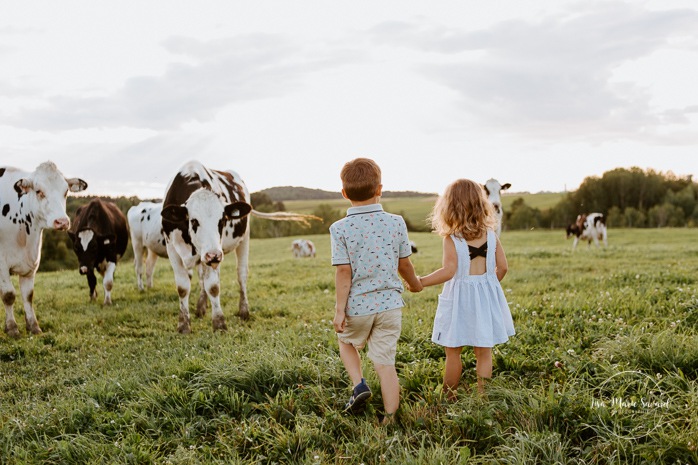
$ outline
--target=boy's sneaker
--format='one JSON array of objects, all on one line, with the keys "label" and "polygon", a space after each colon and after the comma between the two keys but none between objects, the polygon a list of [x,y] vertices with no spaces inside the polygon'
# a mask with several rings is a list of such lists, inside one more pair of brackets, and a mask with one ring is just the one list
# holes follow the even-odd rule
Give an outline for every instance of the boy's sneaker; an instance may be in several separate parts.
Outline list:
[{"label": "boy's sneaker", "polygon": [[370,388],[366,383],[364,378],[362,378],[361,382],[354,387],[352,395],[346,404],[344,410],[346,412],[352,412],[352,413],[360,411],[365,405],[366,401],[370,398],[372,394]]}]

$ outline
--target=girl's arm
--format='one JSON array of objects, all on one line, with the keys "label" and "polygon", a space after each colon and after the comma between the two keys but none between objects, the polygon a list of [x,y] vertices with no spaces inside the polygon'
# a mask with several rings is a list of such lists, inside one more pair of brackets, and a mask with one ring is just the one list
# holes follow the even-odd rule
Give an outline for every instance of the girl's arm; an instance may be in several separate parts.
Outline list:
[{"label": "girl's arm", "polygon": [[430,286],[440,284],[445,282],[452,278],[456,273],[458,264],[456,251],[454,242],[450,236],[445,236],[443,240],[443,252],[442,267],[426,276],[419,278],[423,286]]},{"label": "girl's arm", "polygon": [[496,258],[496,274],[499,281],[501,282],[508,270],[508,264],[504,250],[497,236],[495,260]]}]

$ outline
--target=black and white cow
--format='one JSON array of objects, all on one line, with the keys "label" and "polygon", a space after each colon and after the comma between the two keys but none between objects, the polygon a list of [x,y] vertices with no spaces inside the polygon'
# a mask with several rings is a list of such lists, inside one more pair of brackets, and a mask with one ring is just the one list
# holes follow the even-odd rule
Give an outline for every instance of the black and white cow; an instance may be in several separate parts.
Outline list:
[{"label": "black and white cow", "polygon": [[494,207],[496,220],[496,231],[497,237],[501,235],[502,228],[503,208],[502,209],[501,191],[509,189],[511,187],[511,183],[501,184],[495,179],[489,179],[483,186],[490,201]]},{"label": "black and white cow", "polygon": [[599,248],[599,240],[603,240],[604,246],[607,246],[607,229],[605,221],[605,216],[601,213],[592,213],[588,215],[578,215],[576,222],[568,225],[566,232],[566,238],[574,237],[573,246],[574,250],[580,240],[587,240],[589,247],[593,240],[595,244]]},{"label": "black and white cow", "polygon": [[34,172],[26,172],[12,167],[0,167],[0,295],[4,304],[6,314],[4,331],[11,337],[18,337],[19,333],[14,315],[13,306],[15,299],[15,292],[10,276],[14,274],[18,275],[25,313],[26,330],[34,334],[42,333],[33,308],[34,278],[40,263],[42,236],[43,229],[67,230],[71,224],[65,210],[67,193],[83,191],[87,186],[86,182],[78,178],[66,179],[52,162],[45,162],[38,166]]},{"label": "black and white cow", "polygon": [[291,250],[295,258],[311,257],[314,258],[316,254],[316,249],[314,244],[312,241],[305,239],[297,239],[292,242]]},{"label": "black and white cow", "polygon": [[[167,188],[162,211],[162,226],[167,239],[166,243],[168,255],[173,268],[180,301],[178,332],[183,333],[191,332],[189,307],[190,275],[188,271],[201,264],[201,285],[209,297],[212,309],[213,330],[225,330],[226,325],[220,302],[220,283],[219,266],[227,253],[235,251],[237,259],[237,275],[240,288],[239,315],[242,319],[248,319],[249,313],[246,285],[247,280],[250,236],[248,215],[275,220],[288,220],[306,222],[317,217],[284,212],[264,213],[252,209],[248,189],[238,174],[232,171],[219,171],[209,169],[198,162],[193,161],[184,165],[170,182]],[[202,315],[197,306],[197,317]]]},{"label": "black and white cow", "polygon": [[139,290],[144,290],[143,277],[144,254],[145,256],[145,275],[147,287],[153,288],[153,272],[158,257],[167,258],[166,238],[162,228],[162,203],[144,202],[130,208],[127,213],[131,242],[133,250],[135,271]]},{"label": "black and white cow", "polygon": [[104,298],[104,304],[111,305],[111,295],[114,279],[114,273],[118,260],[126,251],[129,235],[126,218],[115,204],[96,198],[87,204],[78,208],[69,234],[73,244],[73,249],[78,258],[80,274],[86,275],[89,288],[89,293],[91,300],[95,300],[97,296],[96,286],[97,280],[94,273],[95,268],[103,276]]}]

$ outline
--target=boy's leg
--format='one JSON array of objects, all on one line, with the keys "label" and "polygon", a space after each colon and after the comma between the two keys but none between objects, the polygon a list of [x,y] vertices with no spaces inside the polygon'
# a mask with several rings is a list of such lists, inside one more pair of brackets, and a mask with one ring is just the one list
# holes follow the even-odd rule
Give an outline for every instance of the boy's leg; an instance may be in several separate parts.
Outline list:
[{"label": "boy's leg", "polygon": [[491,379],[493,366],[492,359],[492,349],[483,347],[475,347],[474,350],[476,358],[476,368],[478,388],[479,393],[483,394],[486,380]]},{"label": "boy's leg", "polygon": [[379,378],[385,413],[387,416],[391,416],[398,410],[400,399],[400,389],[399,382],[395,366],[393,365],[384,365],[376,363],[374,365],[377,374]]},{"label": "boy's leg", "polygon": [[376,314],[376,321],[368,341],[368,356],[372,360],[380,382],[386,418],[391,418],[398,409],[400,400],[400,387],[395,365],[396,352],[402,324],[401,320],[402,312],[400,308]]},{"label": "boy's leg", "polygon": [[351,344],[345,343],[340,340],[339,342],[339,347],[340,357],[351,380],[353,387],[360,383],[363,377],[362,372],[361,359],[358,350]]},{"label": "boy's leg", "polygon": [[446,356],[444,377],[443,382],[443,386],[448,398],[453,401],[456,397],[456,391],[460,381],[462,370],[462,366],[461,355],[462,347],[454,347],[456,348],[445,347],[445,352]]}]

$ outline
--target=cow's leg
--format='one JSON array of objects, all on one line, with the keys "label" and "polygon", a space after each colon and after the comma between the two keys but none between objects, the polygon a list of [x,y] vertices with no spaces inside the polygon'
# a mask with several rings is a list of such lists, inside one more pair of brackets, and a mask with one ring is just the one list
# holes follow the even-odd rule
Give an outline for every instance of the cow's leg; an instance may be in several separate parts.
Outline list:
[{"label": "cow's leg", "polygon": [[604,227],[602,231],[602,239],[605,247],[607,247],[608,246],[607,241],[607,229]]},{"label": "cow's leg", "polygon": [[97,296],[96,288],[97,280],[93,269],[87,269],[86,275],[88,283],[90,299],[92,301],[96,300]]},{"label": "cow's leg", "polygon": [[[137,279],[138,289],[143,292],[144,288],[143,281],[142,279],[143,259],[144,251],[142,245],[138,244],[134,240],[133,236],[131,237],[134,256],[134,266]],[[147,273],[147,261],[146,263],[146,275]],[[148,255],[150,252],[148,250]]]},{"label": "cow's leg", "polygon": [[211,306],[212,320],[213,330],[226,330],[227,326],[225,322],[225,318],[220,303],[220,279],[219,268],[214,269],[209,266],[202,266],[203,279],[201,281],[201,286],[205,288],[210,300]]},{"label": "cow's leg", "polygon": [[13,306],[16,298],[15,291],[10,278],[9,272],[2,271],[4,272],[0,272],[0,295],[5,306],[6,318],[4,330],[7,335],[14,338],[19,337],[19,331],[15,319]]},{"label": "cow's leg", "polygon": [[206,292],[206,287],[204,284],[204,270],[203,272],[204,264],[199,264],[197,268],[198,269],[199,283],[200,292],[199,297],[197,301],[196,316],[202,318],[205,316],[208,300]]},{"label": "cow's leg", "polygon": [[189,272],[178,254],[168,246],[168,254],[173,270],[179,298],[180,301],[178,325],[177,329],[180,334],[187,334],[191,333],[189,306],[189,297],[191,285],[191,280]]},{"label": "cow's leg", "polygon": [[25,320],[27,331],[35,335],[42,333],[37,320],[33,306],[34,282],[35,273],[33,273],[27,276],[19,276],[19,284],[23,300],[25,315]]},{"label": "cow's leg", "polygon": [[[158,257],[156,253],[149,249],[147,251],[147,256],[145,264],[146,279],[147,287],[152,289],[153,285],[153,277],[155,265]],[[139,279],[140,282],[140,276]]]},{"label": "cow's leg", "polygon": [[575,236],[573,240],[573,242],[572,249],[575,250],[577,245],[579,241],[579,237],[577,236]]},{"label": "cow's leg", "polygon": [[104,301],[104,305],[112,305],[111,292],[113,287],[114,277],[114,272],[116,267],[116,263],[109,261],[107,263],[103,278],[103,285],[105,294]]},{"label": "cow's leg", "polygon": [[249,244],[250,240],[249,229],[247,229],[242,241],[235,250],[237,261],[237,274],[240,293],[239,306],[239,317],[246,321],[249,317],[249,309],[247,297],[247,289],[246,289],[248,274]]}]

